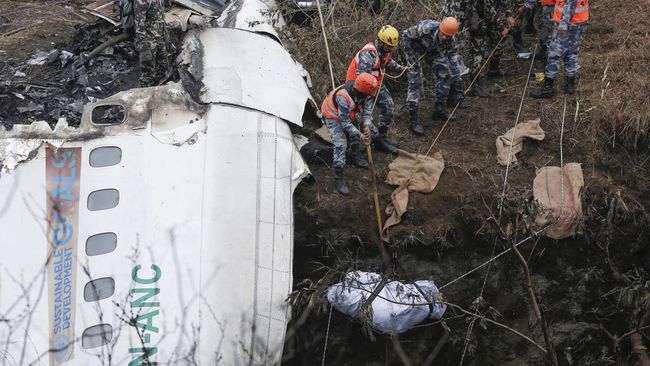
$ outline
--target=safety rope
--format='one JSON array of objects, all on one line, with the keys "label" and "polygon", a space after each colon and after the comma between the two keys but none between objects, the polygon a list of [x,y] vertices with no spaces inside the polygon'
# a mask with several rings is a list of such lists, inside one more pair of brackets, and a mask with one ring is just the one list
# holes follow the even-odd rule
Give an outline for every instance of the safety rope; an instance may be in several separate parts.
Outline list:
[{"label": "safety rope", "polygon": [[331,59],[330,51],[329,49],[327,37],[325,29],[323,17],[320,2],[320,0],[316,2],[320,20],[321,28],[323,36],[326,49],[327,56],[332,85],[332,89],[336,89],[336,86]]},{"label": "safety rope", "polygon": [[[485,61],[481,66],[478,72],[476,72],[474,77],[471,81],[469,85],[463,93],[464,97],[467,94],[477,80],[480,74],[491,59],[498,48],[501,44],[505,37],[502,36]],[[448,124],[451,119],[458,108],[462,101],[463,100],[459,100],[454,107],[443,125],[426,152],[425,157],[428,157],[431,151]]]},{"label": "safety rope", "polygon": [[407,61],[407,66],[397,75],[392,75],[385,73],[384,75],[389,78],[393,79],[397,79],[400,77],[407,71],[415,65],[424,58],[427,54],[425,53],[419,57],[416,61],[410,64]]},{"label": "safety rope", "polygon": [[[499,210],[496,225],[500,227],[503,208],[503,202],[505,198],[509,168],[512,160],[512,148],[514,144],[514,140],[517,124],[518,124],[530,77],[527,77],[525,85],[520,98],[520,103],[512,131],[511,139],[511,143],[509,147],[508,156],[504,178],[504,182],[499,204]],[[462,366],[469,343],[479,309],[480,302],[475,308],[475,316],[471,321],[468,327],[467,334],[465,339],[463,351],[459,365]],[[491,268],[491,260],[486,271],[486,272],[478,299],[482,299]],[[498,240],[498,236],[495,236],[491,256],[493,258]],[[530,75],[536,58],[533,55],[529,68],[528,75]],[[502,36],[497,46],[497,48],[505,37]],[[474,78],[475,81],[480,73],[480,70]],[[492,56],[494,52],[497,49],[496,46],[490,56]],[[532,54],[536,53],[537,44]]]},{"label": "safety rope", "polygon": [[562,124],[560,128],[560,186],[560,192],[562,196],[562,204],[560,207],[560,213],[559,217],[561,218],[564,213],[564,154],[562,150],[562,141],[564,138],[564,119],[566,116],[566,97],[564,97],[564,107],[562,111]]},{"label": "safety rope", "polygon": [[322,358],[321,366],[324,366],[325,364],[327,347],[331,321],[332,311],[332,305],[330,304],[328,320],[326,333],[325,338],[323,353]]},{"label": "safety rope", "polygon": [[[320,0],[317,0],[316,2],[320,20],[321,28],[325,44],[328,62],[331,79],[332,85],[332,89],[335,89],[336,87],[331,59],[331,57],[326,34],[322,12],[320,4]],[[324,366],[326,358],[326,353],[328,342],[329,333],[331,320],[332,308],[332,304],[330,303],[328,320],[323,352],[321,365]]]}]

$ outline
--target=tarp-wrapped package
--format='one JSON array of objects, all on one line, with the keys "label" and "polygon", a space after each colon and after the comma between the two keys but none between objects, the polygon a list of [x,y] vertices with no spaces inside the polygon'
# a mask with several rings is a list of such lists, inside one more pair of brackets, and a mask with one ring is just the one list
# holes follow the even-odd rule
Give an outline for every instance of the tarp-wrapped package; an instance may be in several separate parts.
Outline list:
[{"label": "tarp-wrapped package", "polygon": [[367,319],[370,323],[373,329],[385,334],[402,333],[428,318],[438,319],[444,315],[446,307],[434,282],[429,280],[420,280],[413,283],[406,283],[382,278],[380,274],[370,272],[354,271],[347,274],[341,283],[337,283],[328,289],[327,298],[334,308],[341,312],[354,318]]}]

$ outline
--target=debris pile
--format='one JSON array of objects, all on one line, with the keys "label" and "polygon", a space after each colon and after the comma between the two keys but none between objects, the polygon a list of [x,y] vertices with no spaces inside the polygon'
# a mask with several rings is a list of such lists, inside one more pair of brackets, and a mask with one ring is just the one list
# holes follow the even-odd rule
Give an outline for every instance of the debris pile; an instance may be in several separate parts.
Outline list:
[{"label": "debris pile", "polygon": [[105,48],[91,58],[87,56],[100,45],[112,37],[111,26],[103,21],[95,24],[78,26],[72,38],[64,45],[57,45],[54,49],[45,51],[39,50],[28,60],[10,66],[12,78],[8,78],[0,84],[0,119],[7,130],[15,124],[23,124],[43,120],[53,127],[59,119],[65,117],[71,126],[79,125],[84,104],[109,96],[117,92],[135,87],[137,82],[137,55],[133,43],[129,41],[118,42]]}]

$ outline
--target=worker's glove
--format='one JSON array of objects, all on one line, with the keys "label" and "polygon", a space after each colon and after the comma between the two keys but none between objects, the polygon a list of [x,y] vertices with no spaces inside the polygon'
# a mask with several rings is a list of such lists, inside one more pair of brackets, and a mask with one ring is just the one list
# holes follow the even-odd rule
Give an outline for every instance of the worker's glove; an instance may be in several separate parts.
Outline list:
[{"label": "worker's glove", "polygon": [[520,17],[525,15],[526,11],[526,7],[524,6],[520,6],[517,10],[516,15],[517,13],[517,17]]},{"label": "worker's glove", "polygon": [[361,138],[363,142],[366,146],[369,146],[371,141],[371,135],[370,126],[368,125],[364,125],[364,130],[362,135]]},{"label": "worker's glove", "polygon": [[443,293],[441,292],[439,292],[436,300],[438,300],[435,302],[444,303],[447,301],[447,300]]}]

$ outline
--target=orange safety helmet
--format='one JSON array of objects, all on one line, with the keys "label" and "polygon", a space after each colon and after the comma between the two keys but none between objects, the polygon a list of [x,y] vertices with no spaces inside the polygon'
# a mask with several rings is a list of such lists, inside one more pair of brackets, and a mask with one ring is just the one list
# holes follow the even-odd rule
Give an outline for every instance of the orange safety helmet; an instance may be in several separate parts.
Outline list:
[{"label": "orange safety helmet", "polygon": [[440,24],[439,30],[445,35],[451,37],[455,35],[458,31],[459,27],[459,24],[456,18],[452,17],[445,17]]},{"label": "orange safety helmet", "polygon": [[377,78],[369,73],[365,72],[358,75],[355,80],[354,84],[354,88],[358,91],[363,94],[370,95],[374,95],[377,91],[379,87]]}]

